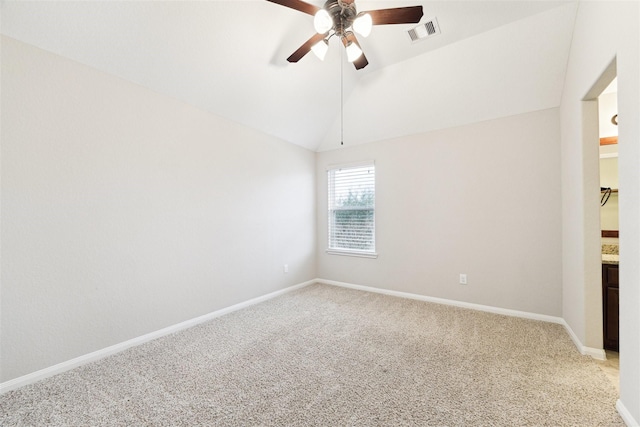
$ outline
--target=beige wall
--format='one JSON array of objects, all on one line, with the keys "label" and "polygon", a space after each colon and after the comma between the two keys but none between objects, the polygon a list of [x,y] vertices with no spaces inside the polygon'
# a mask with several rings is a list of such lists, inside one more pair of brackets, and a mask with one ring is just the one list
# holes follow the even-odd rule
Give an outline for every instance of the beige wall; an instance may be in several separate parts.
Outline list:
[{"label": "beige wall", "polygon": [[[315,278],[315,154],[66,59],[4,37],[2,41],[2,197],[1,380],[5,381],[219,309]],[[282,273],[284,263],[289,264],[289,274]]]},{"label": "beige wall", "polygon": [[[618,193],[613,191],[610,195],[608,200],[605,205],[600,208],[601,230],[619,230],[618,208]],[[600,186],[615,189],[619,189],[618,176],[618,157],[612,157],[610,158],[600,158],[599,165],[600,163]]]},{"label": "beige wall", "polygon": [[[561,317],[561,258],[559,136],[558,109],[549,109],[460,127],[318,153],[317,163],[318,273],[320,278],[430,296]],[[369,259],[325,254],[327,240],[327,196],[326,165],[374,159],[376,167],[376,242],[378,259]],[[459,273],[468,274],[468,285],[459,285]]]},{"label": "beige wall", "polygon": [[600,177],[600,185],[603,187],[609,187],[613,189],[619,189],[619,180],[618,161],[618,157],[611,157],[609,158],[600,158],[599,162],[600,170],[599,169]]},{"label": "beige wall", "polygon": [[619,201],[618,193],[612,192],[610,195],[608,200],[605,205],[601,207],[600,212],[600,230],[619,230]]},{"label": "beige wall", "polygon": [[617,102],[617,92],[603,94],[598,97],[599,125],[599,137],[609,137],[618,135],[618,126],[614,125],[611,120],[614,115],[618,113]]},{"label": "beige wall", "polygon": [[[600,186],[615,189],[619,189],[617,148],[617,144],[600,146],[600,159],[599,163],[600,173]],[[598,99],[599,137],[609,137],[618,135],[618,127],[612,123],[611,118],[618,113],[617,100],[617,92],[601,94]],[[604,206],[600,210],[600,222],[602,230],[619,230],[618,207],[618,193],[613,192]],[[603,157],[603,153],[615,152],[616,157]]]},{"label": "beige wall", "polygon": [[640,317],[640,231],[638,219],[640,215],[640,116],[640,6],[638,2],[582,1],[579,6],[561,103],[563,252],[563,316],[576,335],[588,347],[602,348],[602,338],[599,210],[598,167],[598,139],[596,98],[616,74],[618,79],[619,148],[620,294],[620,405],[636,425],[640,420]]}]

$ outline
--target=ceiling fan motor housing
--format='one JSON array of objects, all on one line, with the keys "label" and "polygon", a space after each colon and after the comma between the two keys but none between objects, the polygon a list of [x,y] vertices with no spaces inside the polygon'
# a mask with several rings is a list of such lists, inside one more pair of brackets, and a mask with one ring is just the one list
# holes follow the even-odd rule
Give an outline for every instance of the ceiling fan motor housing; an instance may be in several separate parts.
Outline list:
[{"label": "ceiling fan motor housing", "polygon": [[336,34],[341,37],[344,37],[347,28],[351,27],[357,15],[357,12],[354,3],[346,3],[339,0],[327,0],[323,8],[328,12],[332,19],[334,24],[333,28]]}]

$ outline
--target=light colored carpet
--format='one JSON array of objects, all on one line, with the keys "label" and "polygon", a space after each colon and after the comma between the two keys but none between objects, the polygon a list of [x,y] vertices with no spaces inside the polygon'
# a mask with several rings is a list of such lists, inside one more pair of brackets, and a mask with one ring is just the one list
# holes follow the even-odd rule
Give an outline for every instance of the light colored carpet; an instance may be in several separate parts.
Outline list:
[{"label": "light colored carpet", "polygon": [[624,426],[615,409],[616,391],[595,362],[577,352],[562,326],[322,285],[313,285],[149,343],[0,396],[0,424],[4,426],[64,425],[73,426],[119,425],[186,426],[202,425],[341,426],[347,425],[530,426]]}]

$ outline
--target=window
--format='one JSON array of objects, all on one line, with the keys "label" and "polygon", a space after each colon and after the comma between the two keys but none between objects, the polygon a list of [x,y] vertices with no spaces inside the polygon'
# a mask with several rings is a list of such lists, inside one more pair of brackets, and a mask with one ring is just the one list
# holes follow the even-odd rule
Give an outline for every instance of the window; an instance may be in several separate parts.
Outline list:
[{"label": "window", "polygon": [[368,163],[355,166],[348,166],[330,169],[328,171],[328,252],[332,253],[370,257],[375,257],[375,167],[373,163]]}]

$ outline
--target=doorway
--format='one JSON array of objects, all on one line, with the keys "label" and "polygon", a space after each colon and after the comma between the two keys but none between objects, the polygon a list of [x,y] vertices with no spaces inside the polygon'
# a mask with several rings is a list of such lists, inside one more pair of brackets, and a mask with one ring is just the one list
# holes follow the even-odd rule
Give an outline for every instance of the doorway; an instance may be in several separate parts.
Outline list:
[{"label": "doorway", "polygon": [[600,366],[615,386],[619,388],[619,228],[618,203],[619,199],[618,158],[618,145],[617,114],[618,110],[617,99],[617,79],[614,79],[598,97],[599,151],[600,205],[600,217],[602,269],[602,310],[603,346],[606,353],[606,360]]}]

